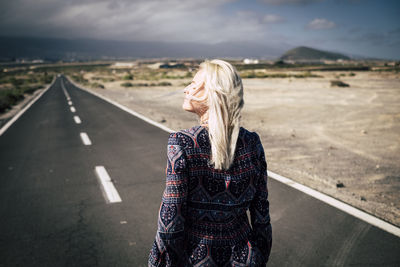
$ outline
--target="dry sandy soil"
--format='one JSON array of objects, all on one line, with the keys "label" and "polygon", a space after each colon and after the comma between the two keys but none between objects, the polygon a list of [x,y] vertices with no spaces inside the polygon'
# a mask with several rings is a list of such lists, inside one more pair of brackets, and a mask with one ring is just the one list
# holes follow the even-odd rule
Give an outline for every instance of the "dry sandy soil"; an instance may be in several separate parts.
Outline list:
[{"label": "dry sandy soil", "polygon": [[[400,73],[355,72],[356,76],[349,76],[347,72],[312,72],[324,76],[320,78],[278,78],[244,79],[245,97],[245,105],[242,118],[242,126],[252,131],[258,132],[262,139],[268,163],[268,169],[364,210],[394,224],[400,225]],[[104,83],[106,89],[91,89],[175,130],[191,127],[197,123],[197,119],[193,114],[185,112],[181,109],[184,85],[190,79],[161,80],[171,82],[173,86],[161,87],[138,87],[124,88],[120,86],[122,81]],[[339,78],[351,87],[331,87],[330,82],[340,73],[346,74]],[[84,77],[88,79],[97,74],[87,72]],[[345,187],[337,187],[337,183],[342,183]],[[133,83],[147,82],[134,80]]]}]

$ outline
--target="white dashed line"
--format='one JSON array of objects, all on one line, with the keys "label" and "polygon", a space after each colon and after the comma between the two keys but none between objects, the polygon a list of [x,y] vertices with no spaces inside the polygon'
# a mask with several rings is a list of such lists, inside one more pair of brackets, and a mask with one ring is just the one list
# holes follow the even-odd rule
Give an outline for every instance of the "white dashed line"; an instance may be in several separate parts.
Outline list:
[{"label": "white dashed line", "polygon": [[68,103],[71,107],[72,104],[72,101],[68,101]]},{"label": "white dashed line", "polygon": [[70,108],[71,112],[74,112],[72,113],[76,112],[76,110],[72,105]]},{"label": "white dashed line", "polygon": [[69,102],[71,98],[70,97],[64,85],[63,80],[61,80],[61,86],[66,98],[67,98],[67,99]]},{"label": "white dashed line", "polygon": [[77,124],[81,124],[81,121],[79,117],[78,116],[74,116],[75,123]]},{"label": "white dashed line", "polygon": [[111,203],[122,202],[122,201],[113,183],[104,166],[96,166],[95,169],[96,174],[102,186],[102,190],[104,198],[105,198],[107,203]]},{"label": "white dashed line", "polygon": [[90,145],[92,144],[88,136],[85,132],[81,132],[80,135],[81,138],[84,145]]}]

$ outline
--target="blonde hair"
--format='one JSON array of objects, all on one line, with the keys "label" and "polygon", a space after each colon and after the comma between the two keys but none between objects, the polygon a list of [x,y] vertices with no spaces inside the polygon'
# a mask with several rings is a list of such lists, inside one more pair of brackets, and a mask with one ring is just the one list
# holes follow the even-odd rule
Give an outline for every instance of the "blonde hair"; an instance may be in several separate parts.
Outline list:
[{"label": "blonde hair", "polygon": [[241,111],[244,104],[243,95],[243,87],[241,78],[234,67],[229,62],[217,59],[209,61],[207,60],[200,64],[200,68],[205,72],[205,88],[207,97],[208,115],[208,130],[212,153],[210,162],[215,169],[224,170],[229,169],[233,162],[240,125]]}]

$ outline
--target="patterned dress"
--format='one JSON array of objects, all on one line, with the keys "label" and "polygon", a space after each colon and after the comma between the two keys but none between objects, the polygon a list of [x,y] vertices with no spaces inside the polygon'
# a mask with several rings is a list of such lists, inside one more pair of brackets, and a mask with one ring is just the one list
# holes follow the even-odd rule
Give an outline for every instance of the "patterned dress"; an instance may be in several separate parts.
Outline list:
[{"label": "patterned dress", "polygon": [[[241,127],[239,133],[234,162],[228,171],[215,170],[209,163],[211,148],[207,129],[202,126],[195,126],[189,129],[170,134],[168,142],[168,158],[166,172],[166,186],[159,211],[158,228],[153,246],[150,252],[148,266],[265,266],[270,254],[272,239],[272,234],[270,221],[267,182],[267,167],[263,147],[258,135]],[[248,218],[247,210],[250,214],[250,223]]]}]

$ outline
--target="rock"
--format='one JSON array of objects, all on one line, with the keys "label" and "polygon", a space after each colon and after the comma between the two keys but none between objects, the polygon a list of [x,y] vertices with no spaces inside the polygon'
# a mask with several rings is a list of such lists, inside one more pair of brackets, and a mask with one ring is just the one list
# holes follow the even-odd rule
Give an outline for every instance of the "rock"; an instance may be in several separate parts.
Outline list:
[{"label": "rock", "polygon": [[342,188],[346,186],[342,183],[343,182],[338,181],[338,183],[336,185],[337,188]]}]

